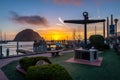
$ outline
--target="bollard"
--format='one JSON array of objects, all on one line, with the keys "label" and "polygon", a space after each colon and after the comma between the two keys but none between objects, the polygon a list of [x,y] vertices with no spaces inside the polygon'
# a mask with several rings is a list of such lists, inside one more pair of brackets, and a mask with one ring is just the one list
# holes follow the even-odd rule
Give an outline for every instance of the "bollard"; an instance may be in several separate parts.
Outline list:
[{"label": "bollard", "polygon": [[9,48],[7,48],[6,51],[6,57],[9,57]]},{"label": "bollard", "polygon": [[17,56],[18,54],[19,46],[19,42],[17,40],[17,48],[16,52],[17,50]]},{"label": "bollard", "polygon": [[2,46],[0,46],[0,58],[2,58]]}]

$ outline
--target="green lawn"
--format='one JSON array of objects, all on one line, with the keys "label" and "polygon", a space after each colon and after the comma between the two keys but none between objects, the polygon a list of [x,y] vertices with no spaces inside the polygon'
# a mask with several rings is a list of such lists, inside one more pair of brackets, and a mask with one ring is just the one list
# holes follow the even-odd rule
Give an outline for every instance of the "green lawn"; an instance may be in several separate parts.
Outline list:
[{"label": "green lawn", "polygon": [[[72,76],[73,80],[120,80],[120,56],[119,56],[112,50],[108,50],[110,51],[105,51],[105,52],[100,54],[100,56],[104,57],[103,58],[103,61],[101,66],[99,67],[92,66],[79,64],[74,63],[70,63],[66,62],[65,61],[72,57],[73,57],[74,54],[72,53],[67,53],[59,57],[49,59],[53,62],[51,63],[56,63],[61,65],[66,68],[70,75]],[[3,67],[2,69],[5,73],[8,76],[9,80],[25,80],[24,77],[24,76],[17,72],[15,68],[18,63],[18,61],[15,61]]]}]

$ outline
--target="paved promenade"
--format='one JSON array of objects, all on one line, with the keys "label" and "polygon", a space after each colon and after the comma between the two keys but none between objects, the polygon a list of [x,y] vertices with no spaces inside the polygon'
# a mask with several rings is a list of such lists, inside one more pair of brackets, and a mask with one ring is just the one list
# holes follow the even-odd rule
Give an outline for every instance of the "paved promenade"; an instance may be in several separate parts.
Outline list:
[{"label": "paved promenade", "polygon": [[[4,73],[1,69],[2,67],[8,64],[13,61],[21,59],[21,58],[25,56],[20,56],[22,57],[16,57],[3,59],[0,59],[0,80],[8,80],[8,79]],[[43,54],[30,55],[27,57],[40,56],[44,56],[51,57],[51,53],[47,53]],[[64,51],[60,52],[60,54],[69,53],[69,52],[73,52],[73,50],[68,50],[70,51]]]}]

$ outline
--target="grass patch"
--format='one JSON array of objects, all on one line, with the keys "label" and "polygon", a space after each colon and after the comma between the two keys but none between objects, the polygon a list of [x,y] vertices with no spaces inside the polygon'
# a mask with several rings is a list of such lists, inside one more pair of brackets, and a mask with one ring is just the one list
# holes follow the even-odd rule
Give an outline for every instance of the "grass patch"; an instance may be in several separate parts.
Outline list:
[{"label": "grass patch", "polygon": [[[72,57],[73,57],[74,54],[72,53],[67,53],[59,57],[55,57],[50,59],[52,63],[56,63],[59,64],[65,68],[66,68],[70,75],[72,76],[73,80],[120,80],[120,68],[119,70],[120,66],[120,56],[119,56],[112,50],[108,50],[110,51],[105,51],[105,52],[100,54],[100,56],[104,57],[103,58],[103,61],[101,66],[99,67],[86,65],[73,63],[64,62],[67,60]],[[18,61],[15,61],[3,67],[2,69],[5,73],[8,76],[9,80],[24,80],[24,78],[21,74],[17,72],[15,68],[18,63]]]},{"label": "grass patch", "polygon": [[18,61],[14,61],[12,62],[7,65],[3,67],[2,68],[2,69],[8,78],[10,80],[25,80],[24,77],[25,76],[20,74],[22,73],[20,73],[16,70],[16,66],[20,63]]}]

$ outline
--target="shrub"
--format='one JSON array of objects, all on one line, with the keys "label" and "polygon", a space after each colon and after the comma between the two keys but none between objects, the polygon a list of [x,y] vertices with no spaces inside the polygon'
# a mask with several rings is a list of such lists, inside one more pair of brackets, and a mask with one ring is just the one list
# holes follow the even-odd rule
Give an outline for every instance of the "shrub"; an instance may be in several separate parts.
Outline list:
[{"label": "shrub", "polygon": [[103,48],[104,44],[104,37],[100,35],[91,35],[89,39],[92,46],[93,46],[98,49],[103,49],[104,47]]},{"label": "shrub", "polygon": [[90,44],[91,43],[87,44],[86,49],[88,49],[88,50],[93,46]]},{"label": "shrub", "polygon": [[118,45],[117,43],[113,45],[113,49],[117,52],[118,52],[118,48],[119,44]]},{"label": "shrub", "polygon": [[57,64],[46,64],[48,65],[34,66],[29,67],[26,75],[26,79],[29,80],[72,80],[71,76],[69,74],[66,70],[66,69],[61,66]]},{"label": "shrub", "polygon": [[38,62],[36,61],[43,60],[46,62],[50,63],[51,64],[50,60],[46,57],[40,56],[42,57],[25,57],[21,59],[20,59],[19,63],[22,69],[25,69],[23,70],[27,71],[28,67],[33,66]]},{"label": "shrub", "polygon": [[106,44],[104,44],[104,49],[107,50],[105,49],[110,49],[110,46]]}]

